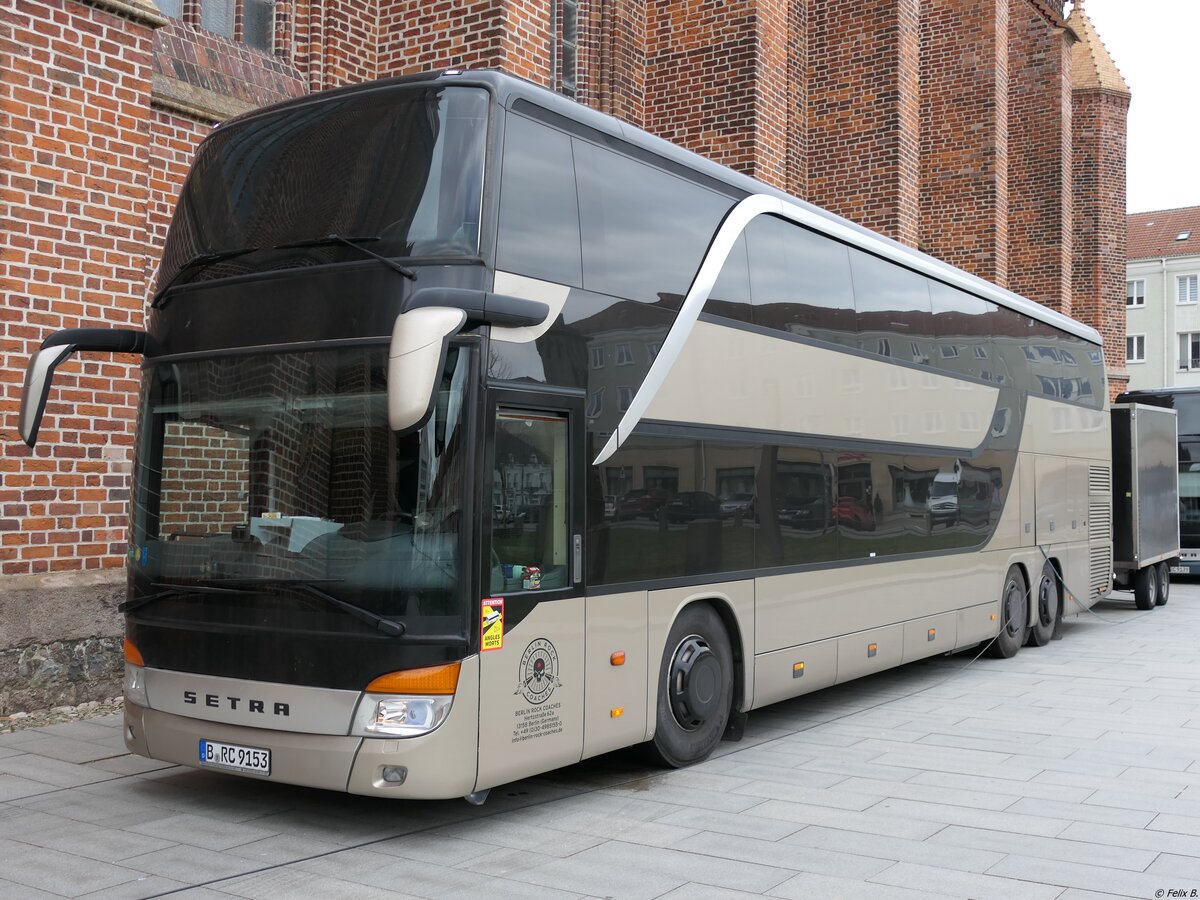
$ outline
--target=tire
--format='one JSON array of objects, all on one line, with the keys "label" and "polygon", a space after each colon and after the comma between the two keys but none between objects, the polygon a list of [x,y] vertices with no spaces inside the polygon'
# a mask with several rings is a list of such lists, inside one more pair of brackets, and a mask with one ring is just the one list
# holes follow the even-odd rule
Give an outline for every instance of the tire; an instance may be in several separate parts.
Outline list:
[{"label": "tire", "polygon": [[987,648],[988,655],[997,658],[1010,658],[1016,654],[1025,641],[1028,628],[1028,590],[1023,573],[1017,565],[1012,565],[1006,574],[1001,593],[1001,618],[999,634]]},{"label": "tire", "polygon": [[1135,605],[1137,609],[1146,611],[1154,609],[1158,602],[1158,576],[1156,566],[1151,565],[1137,571],[1134,580]]},{"label": "tire", "polygon": [[1049,643],[1053,636],[1057,622],[1061,616],[1061,596],[1057,571],[1048,559],[1044,564],[1033,597],[1033,621],[1029,631],[1027,643],[1032,646],[1042,647]]},{"label": "tire", "polygon": [[660,669],[655,734],[648,747],[651,758],[674,769],[706,760],[721,739],[728,723],[732,701],[734,665],[729,639],[718,613],[706,604],[692,604],[682,611],[672,626],[665,645]]},{"label": "tire", "polygon": [[1165,606],[1169,600],[1170,586],[1170,577],[1169,566],[1167,562],[1158,563],[1158,594],[1156,601],[1156,606]]}]

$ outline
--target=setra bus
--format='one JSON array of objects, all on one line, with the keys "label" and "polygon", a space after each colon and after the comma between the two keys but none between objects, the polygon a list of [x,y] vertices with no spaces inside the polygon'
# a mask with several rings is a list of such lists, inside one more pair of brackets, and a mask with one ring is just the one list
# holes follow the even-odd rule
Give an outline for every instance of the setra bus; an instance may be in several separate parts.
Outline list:
[{"label": "setra bus", "polygon": [[74,351],[136,352],[144,356],[127,567],[125,733],[130,750],[160,760],[356,794],[482,800],[491,787],[641,742],[672,767],[704,760],[722,738],[737,739],[747,711],[900,664],[986,642],[1002,658],[1049,640],[1060,618],[1090,606],[1111,584],[1109,427],[1100,340],[1095,330],[549,91],[498,72],[445,71],[335,90],[250,113],[220,126],[199,147],[172,221],[144,331],[79,329],[50,335],[30,363],[20,425],[34,443],[54,369]]},{"label": "setra bus", "polygon": [[1177,410],[1178,435],[1179,542],[1180,556],[1170,567],[1170,574],[1187,575],[1200,575],[1200,387],[1165,387],[1127,391],[1117,398],[1118,403],[1137,403]]}]

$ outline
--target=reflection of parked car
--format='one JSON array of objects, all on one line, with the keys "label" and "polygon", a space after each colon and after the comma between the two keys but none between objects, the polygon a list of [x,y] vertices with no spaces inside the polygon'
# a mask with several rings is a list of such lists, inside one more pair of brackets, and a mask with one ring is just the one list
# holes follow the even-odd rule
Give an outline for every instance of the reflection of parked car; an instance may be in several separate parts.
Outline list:
[{"label": "reflection of parked car", "polygon": [[617,499],[615,495],[604,495],[603,500],[604,518],[611,518],[615,515],[617,503]]},{"label": "reflection of parked car", "polygon": [[823,529],[827,526],[826,504],[821,497],[785,496],[778,499],[776,517],[781,524],[796,528],[813,529]]},{"label": "reflection of parked car", "polygon": [[661,489],[635,489],[626,493],[617,501],[615,515],[616,519],[626,519],[646,516],[653,519],[671,496]]},{"label": "reflection of parked car", "polygon": [[750,509],[754,496],[752,493],[735,493],[720,501],[720,513],[722,517],[731,517],[739,513],[743,514],[747,514]]},{"label": "reflection of parked car", "polygon": [[699,518],[716,517],[720,515],[720,504],[716,497],[706,492],[684,492],[674,496],[666,505],[666,514],[669,521],[674,522],[681,522]]},{"label": "reflection of parked car", "polygon": [[862,501],[849,496],[841,496],[834,503],[834,518],[840,524],[855,530],[874,530],[875,526],[874,512]]}]

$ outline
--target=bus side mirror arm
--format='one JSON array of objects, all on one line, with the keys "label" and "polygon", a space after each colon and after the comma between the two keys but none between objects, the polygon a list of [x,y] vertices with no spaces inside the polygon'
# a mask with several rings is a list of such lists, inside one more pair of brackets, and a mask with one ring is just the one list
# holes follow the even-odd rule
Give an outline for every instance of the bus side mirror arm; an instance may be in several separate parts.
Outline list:
[{"label": "bus side mirror arm", "polygon": [[19,411],[19,434],[29,447],[35,446],[46,405],[54,370],[76,351],[86,351],[146,354],[150,336],[144,331],[128,329],[102,329],[83,328],[58,331],[44,340],[39,350],[31,357],[27,370]]}]

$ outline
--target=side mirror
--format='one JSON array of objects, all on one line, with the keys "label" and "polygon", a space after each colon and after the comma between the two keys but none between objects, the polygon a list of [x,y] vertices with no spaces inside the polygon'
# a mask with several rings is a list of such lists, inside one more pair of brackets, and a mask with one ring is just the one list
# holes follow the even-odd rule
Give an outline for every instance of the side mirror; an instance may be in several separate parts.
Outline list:
[{"label": "side mirror", "polygon": [[149,336],[145,332],[127,329],[69,329],[57,332],[46,339],[29,361],[19,410],[19,434],[29,447],[35,446],[55,369],[76,351],[92,351],[122,353],[145,353]]},{"label": "side mirror", "polygon": [[408,431],[424,421],[432,407],[436,388],[444,368],[450,339],[469,322],[512,327],[528,327],[542,324],[550,314],[550,308],[543,302],[476,290],[444,287],[432,287],[418,290],[408,298],[394,324],[388,362],[388,411],[390,428],[398,432]]}]

